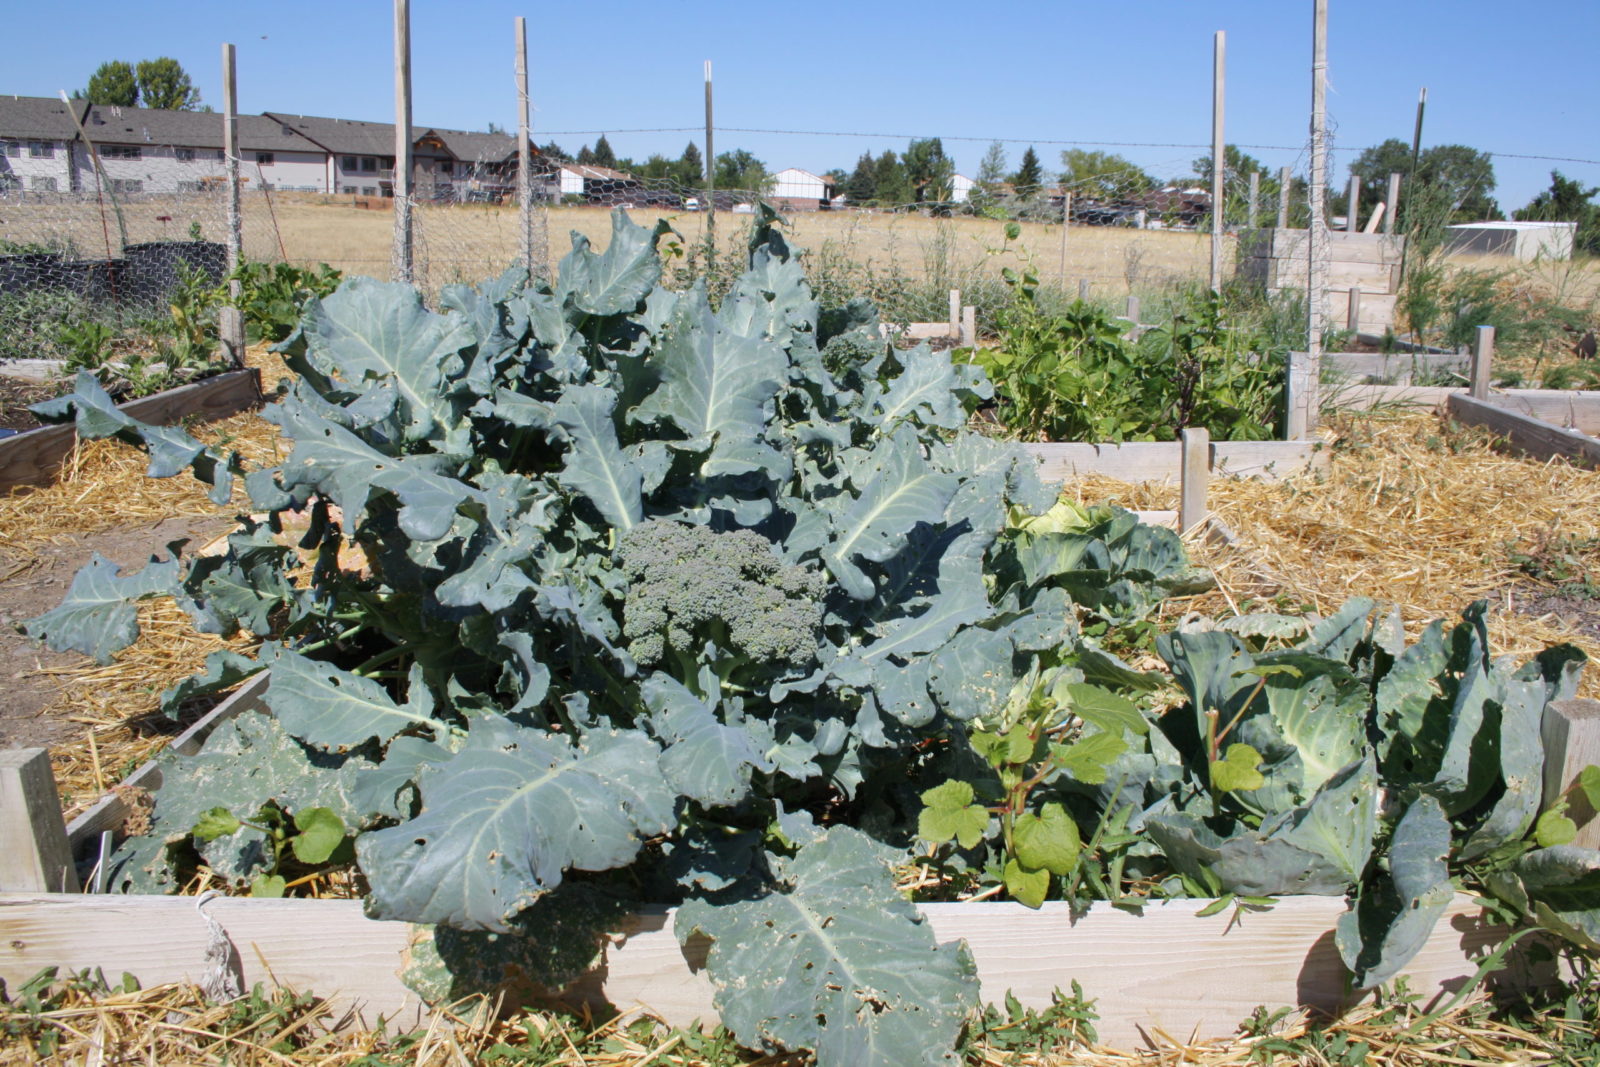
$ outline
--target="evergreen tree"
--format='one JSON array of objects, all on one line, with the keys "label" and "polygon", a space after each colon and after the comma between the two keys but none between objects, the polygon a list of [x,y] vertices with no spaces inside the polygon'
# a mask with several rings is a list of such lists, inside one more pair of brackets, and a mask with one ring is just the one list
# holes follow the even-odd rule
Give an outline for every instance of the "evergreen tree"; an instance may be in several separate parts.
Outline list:
[{"label": "evergreen tree", "polygon": [[580,165],[587,166],[596,164],[596,156],[593,150],[586,144],[581,146],[576,158],[576,162]]},{"label": "evergreen tree", "polygon": [[139,91],[135,72],[131,64],[118,60],[104,62],[89,79],[87,90],[83,95],[93,104],[130,107],[137,106]]},{"label": "evergreen tree", "polygon": [[1000,183],[1004,182],[1008,162],[1003,144],[997,140],[990,144],[979,166],[976,183],[984,188],[984,192],[995,193]]},{"label": "evergreen tree", "polygon": [[594,146],[592,161],[593,165],[614,169],[617,169],[618,161],[604,134],[602,134]]},{"label": "evergreen tree", "polygon": [[678,162],[677,175],[679,182],[687,186],[696,186],[704,183],[705,173],[704,160],[700,149],[694,141],[689,141],[686,146]]},{"label": "evergreen tree", "polygon": [[1553,169],[1551,188],[1540,193],[1525,207],[1514,212],[1514,218],[1521,221],[1569,221],[1577,223],[1575,238],[1575,251],[1600,254],[1600,205],[1593,202],[1595,197],[1600,194],[1600,186],[1586,188],[1578,181],[1565,178],[1559,171]]},{"label": "evergreen tree", "polygon": [[572,157],[556,142],[552,141],[544,145],[538,147],[539,154],[551,162],[573,162]]},{"label": "evergreen tree", "polygon": [[1021,160],[1018,171],[1013,174],[1010,179],[1018,195],[1025,197],[1031,197],[1039,192],[1042,179],[1042,168],[1034,148],[1031,144],[1026,150]]},{"label": "evergreen tree", "polygon": [[189,76],[174,58],[160,57],[152,60],[138,62],[136,74],[140,96],[144,107],[157,109],[190,111],[197,110],[200,103],[200,93],[193,85]]},{"label": "evergreen tree", "polygon": [[854,169],[844,186],[843,193],[851,203],[859,204],[870,201],[875,198],[876,184],[875,160],[870,151],[860,156]]},{"label": "evergreen tree", "polygon": [[893,150],[887,150],[878,157],[874,165],[874,200],[891,205],[910,203],[912,199],[912,190],[902,163]]},{"label": "evergreen tree", "polygon": [[953,197],[952,185],[955,165],[944,153],[940,138],[911,140],[903,159],[906,176],[911,189],[913,202],[945,204]]}]

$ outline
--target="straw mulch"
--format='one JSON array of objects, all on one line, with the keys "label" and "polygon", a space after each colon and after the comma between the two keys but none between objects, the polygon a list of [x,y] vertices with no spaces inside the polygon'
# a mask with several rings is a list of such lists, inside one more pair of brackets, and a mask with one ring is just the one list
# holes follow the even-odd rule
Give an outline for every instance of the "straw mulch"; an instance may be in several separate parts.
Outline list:
[{"label": "straw mulch", "polygon": [[[227,1063],[245,1067],[404,1063],[418,1067],[448,1067],[484,1063],[626,1067],[750,1064],[760,1067],[801,1067],[810,1057],[739,1053],[725,1036],[684,1032],[631,1013],[602,1022],[570,1015],[514,1013],[501,1018],[482,1000],[471,1000],[437,1011],[424,1031],[396,1033],[349,1018],[312,995],[267,990],[229,1004],[210,1004],[195,985],[172,984],[135,992],[96,991],[65,982],[30,1011],[19,1004],[0,1005],[0,1032],[11,1036],[0,1044],[0,1067],[41,1061],[92,1064],[132,1062],[171,1065]],[[970,1044],[965,1062],[976,1067],[1259,1067],[1263,1065],[1372,1063],[1408,1067],[1451,1064],[1463,1067],[1567,1062],[1558,1043],[1574,1024],[1545,1019],[1534,1033],[1492,1019],[1481,994],[1430,1019],[1413,1008],[1366,1007],[1316,1030],[1297,1017],[1280,1023],[1269,1035],[1199,1043],[1162,1034],[1160,1047],[1128,1053],[1071,1040],[1050,1049],[1010,1048],[1018,1041],[1003,1031]]]},{"label": "straw mulch", "polygon": [[[1432,412],[1377,412],[1339,415],[1322,430],[1332,452],[1330,470],[1277,482],[1242,479],[1215,480],[1209,485],[1208,508],[1238,536],[1239,546],[1230,549],[1191,540],[1192,554],[1219,576],[1219,591],[1173,605],[1173,611],[1221,615],[1253,610],[1330,612],[1352,597],[1364,596],[1397,606],[1412,639],[1433,618],[1451,620],[1478,598],[1490,600],[1488,623],[1493,653],[1526,659],[1552,644],[1569,641],[1600,660],[1600,644],[1592,604],[1528,613],[1536,594],[1555,591],[1518,569],[1511,556],[1564,538],[1575,543],[1600,538],[1600,473],[1557,461],[1539,462],[1507,453],[1484,431],[1446,424]],[[1092,477],[1070,487],[1079,500],[1112,499],[1132,509],[1172,509],[1178,504],[1175,485],[1133,485]],[[1600,665],[1587,669],[1581,693],[1600,697]],[[1590,557],[1591,578],[1600,582],[1600,553]]]}]

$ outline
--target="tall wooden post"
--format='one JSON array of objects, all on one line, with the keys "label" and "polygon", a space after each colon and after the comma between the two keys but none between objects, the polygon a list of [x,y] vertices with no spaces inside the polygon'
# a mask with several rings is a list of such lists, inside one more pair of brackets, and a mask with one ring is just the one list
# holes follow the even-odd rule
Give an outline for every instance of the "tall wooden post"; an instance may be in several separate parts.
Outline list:
[{"label": "tall wooden post", "polygon": [[1252,171],[1249,176],[1249,185],[1247,215],[1247,227],[1252,230],[1258,227],[1258,205],[1260,193],[1260,171]]},{"label": "tall wooden post", "polygon": [[410,56],[409,0],[394,0],[394,53],[396,118],[395,123],[395,162],[393,180],[394,229],[392,274],[395,280],[407,283],[413,282],[412,153],[412,122]]},{"label": "tall wooden post", "polygon": [[1066,286],[1067,259],[1071,211],[1071,203],[1073,195],[1070,190],[1063,190],[1062,225],[1060,257],[1060,268],[1063,290]]},{"label": "tall wooden post", "polygon": [[1327,176],[1326,141],[1327,0],[1314,0],[1310,182],[1309,195],[1308,249],[1307,335],[1313,375],[1318,372],[1322,351],[1322,335],[1325,327],[1329,240],[1325,212],[1325,197]]},{"label": "tall wooden post", "polygon": [[1349,233],[1360,233],[1358,223],[1360,204],[1360,180],[1356,175],[1352,174],[1349,179],[1347,189],[1347,210],[1345,231]]},{"label": "tall wooden post", "polygon": [[1316,362],[1311,353],[1291,351],[1288,355],[1288,364],[1286,380],[1285,417],[1285,440],[1306,440],[1315,425],[1318,412]]},{"label": "tall wooden post", "polygon": [[704,63],[705,99],[705,155],[707,202],[705,206],[707,213],[706,237],[707,271],[708,275],[714,272],[715,262],[715,221],[716,215],[715,192],[715,160],[713,140],[714,121],[713,116],[713,93],[712,62],[708,59]]},{"label": "tall wooden post", "polygon": [[1202,427],[1186,427],[1181,432],[1180,454],[1181,460],[1179,525],[1179,534],[1186,535],[1202,523],[1207,517],[1207,497],[1210,455],[1209,429]]},{"label": "tall wooden post", "polygon": [[1213,153],[1211,250],[1210,263],[1210,288],[1215,292],[1220,292],[1222,277],[1222,252],[1225,216],[1225,181],[1226,167],[1224,129],[1225,72],[1226,32],[1218,30],[1214,37],[1214,70],[1212,135]]},{"label": "tall wooden post", "polygon": [[1399,208],[1401,177],[1400,173],[1390,173],[1388,177],[1388,185],[1386,214],[1383,222],[1382,233],[1391,234],[1395,232],[1396,220]]},{"label": "tall wooden post", "polygon": [[1278,229],[1286,229],[1289,225],[1290,191],[1292,176],[1291,167],[1281,167],[1279,173],[1279,200],[1277,220],[1276,224]]},{"label": "tall wooden post", "polygon": [[1348,289],[1347,316],[1347,330],[1353,334],[1358,333],[1360,320],[1362,292],[1359,286],[1353,286]]},{"label": "tall wooden post", "polygon": [[236,275],[242,256],[242,222],[237,117],[236,49],[232,43],[223,43],[222,50],[224,149],[226,184],[226,265],[229,278],[229,306],[219,309],[218,317],[219,335],[235,366],[243,366],[246,343],[243,321],[239,307],[241,284]]},{"label": "tall wooden post", "polygon": [[517,16],[514,21],[515,67],[518,130],[517,139],[519,215],[519,230],[523,260],[531,281],[543,274],[543,263],[536,263],[533,230],[533,184],[529,112],[530,108],[525,17]]}]

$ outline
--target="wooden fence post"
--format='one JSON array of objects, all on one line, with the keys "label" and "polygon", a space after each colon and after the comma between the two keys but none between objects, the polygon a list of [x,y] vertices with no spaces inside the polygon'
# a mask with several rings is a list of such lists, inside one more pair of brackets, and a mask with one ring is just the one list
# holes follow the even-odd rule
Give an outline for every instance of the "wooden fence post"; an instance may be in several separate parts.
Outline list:
[{"label": "wooden fence post", "polygon": [[959,289],[950,289],[948,295],[948,318],[951,337],[959,339],[961,328],[961,293]]},{"label": "wooden fence post", "polygon": [[1090,282],[1086,279],[1080,279],[1078,285],[1078,296],[1079,300],[1087,302],[1090,294]]},{"label": "wooden fence post", "polygon": [[396,112],[395,135],[395,160],[392,181],[394,220],[392,264],[392,279],[409,284],[414,281],[412,111],[409,0],[394,0],[394,67]]},{"label": "wooden fence post", "polygon": [[975,323],[975,306],[967,305],[962,308],[960,334],[960,342],[963,346],[976,347],[977,343]]},{"label": "wooden fence post", "polygon": [[1359,286],[1352,286],[1348,291],[1347,326],[1348,331],[1352,333],[1358,333],[1359,329],[1361,306],[1361,290]]},{"label": "wooden fence post", "polygon": [[79,885],[62,818],[59,797],[46,748],[0,750],[0,890],[27,892],[78,892]]},{"label": "wooden fence post", "polygon": [[1126,312],[1125,316],[1131,325],[1128,335],[1130,340],[1137,340],[1142,332],[1140,325],[1141,304],[1139,296],[1129,295],[1126,301]]},{"label": "wooden fence post", "polygon": [[242,225],[237,128],[237,105],[236,50],[232,43],[224,43],[222,47],[224,129],[223,133],[226,182],[226,267],[228,275],[229,304],[218,309],[218,326],[219,338],[235,368],[244,367],[246,340],[244,321],[239,307],[242,289],[237,273],[242,255]]},{"label": "wooden fence post", "polygon": [[[1541,738],[1545,754],[1545,770],[1543,784],[1543,805],[1548,806],[1570,787],[1584,768],[1592,764],[1600,764],[1600,702],[1588,698],[1551,702],[1545,709],[1541,725]],[[1578,826],[1578,833],[1572,844],[1591,849],[1600,848],[1600,820],[1582,792],[1577,790],[1566,813]]]},{"label": "wooden fence post", "polygon": [[1276,225],[1278,229],[1288,229],[1289,221],[1290,189],[1291,185],[1291,167],[1281,167],[1279,173],[1279,200],[1277,220]]},{"label": "wooden fence post", "polygon": [[1260,171],[1252,171],[1249,176],[1249,184],[1247,214],[1247,227],[1252,230],[1258,227],[1258,204],[1260,192]]},{"label": "wooden fence post", "polygon": [[1208,428],[1190,427],[1181,431],[1181,458],[1179,532],[1186,535],[1207,518],[1207,496],[1210,454],[1210,441]]},{"label": "wooden fence post", "polygon": [[1383,224],[1383,233],[1388,234],[1393,234],[1398,213],[1401,178],[1400,173],[1390,173],[1388,180],[1388,188],[1387,211]]},{"label": "wooden fence post", "polygon": [[1478,326],[1476,332],[1476,339],[1472,350],[1470,395],[1479,400],[1487,399],[1491,377],[1491,369],[1494,347],[1495,329],[1491,326]]},{"label": "wooden fence post", "polygon": [[1349,180],[1347,188],[1347,211],[1345,232],[1352,233],[1359,232],[1358,224],[1360,204],[1360,179],[1353,174]]},{"label": "wooden fence post", "polygon": [[1285,440],[1306,440],[1315,425],[1316,403],[1317,363],[1310,352],[1289,352],[1286,380],[1285,413]]}]

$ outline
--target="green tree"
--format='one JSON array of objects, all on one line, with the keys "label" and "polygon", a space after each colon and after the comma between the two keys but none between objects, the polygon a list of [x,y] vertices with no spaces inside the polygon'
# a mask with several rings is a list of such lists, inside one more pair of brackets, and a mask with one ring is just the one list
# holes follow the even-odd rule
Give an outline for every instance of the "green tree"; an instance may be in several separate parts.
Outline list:
[{"label": "green tree", "polygon": [[144,107],[156,109],[190,111],[197,110],[200,104],[200,94],[178,61],[169,57],[158,57],[158,59],[139,61],[136,73],[139,92]]},{"label": "green tree", "polygon": [[1020,162],[1018,170],[1009,178],[1019,196],[1030,197],[1038,193],[1042,180],[1042,168],[1034,148],[1031,144],[1026,150]]},{"label": "green tree", "polygon": [[912,199],[912,189],[904,167],[899,158],[893,150],[885,150],[874,163],[874,190],[873,199],[882,203],[894,205],[910,203]]},{"label": "green tree", "polygon": [[1119,155],[1105,152],[1074,148],[1062,151],[1060,159],[1064,168],[1060,179],[1076,196],[1098,199],[1110,199],[1147,191],[1155,186],[1155,180],[1134,163]]},{"label": "green tree", "polygon": [[769,182],[769,175],[764,163],[747,150],[740,149],[730,152],[718,153],[716,164],[716,188],[726,190],[763,191]]},{"label": "green tree", "polygon": [[576,157],[576,163],[583,166],[595,165],[596,161],[595,153],[587,143],[580,147]]},{"label": "green tree", "polygon": [[[1248,182],[1250,174],[1255,173],[1265,176],[1267,172],[1266,168],[1260,161],[1245,153],[1235,145],[1230,143],[1225,145],[1224,152],[1225,167],[1224,172],[1225,186],[1231,188]],[[1192,164],[1201,185],[1208,187],[1212,180],[1212,157],[1209,153],[1194,160]]]},{"label": "green tree", "polygon": [[1005,181],[1006,168],[1008,163],[1003,143],[997,140],[990,143],[983,158],[980,162],[975,183],[983,188],[985,192],[994,193],[998,191],[998,186]]},{"label": "green tree", "polygon": [[851,203],[859,204],[874,200],[876,193],[876,161],[869,150],[860,156],[853,171],[844,186],[844,194]]},{"label": "green tree", "polygon": [[1574,242],[1574,250],[1600,255],[1600,205],[1593,200],[1600,193],[1600,186],[1585,188],[1580,182],[1566,178],[1556,169],[1551,174],[1551,187],[1535,196],[1527,206],[1514,212],[1513,217],[1520,221],[1569,221],[1577,224]]},{"label": "green tree", "polygon": [[678,161],[677,168],[677,178],[684,186],[698,186],[704,182],[705,170],[703,155],[697,144],[691,140],[687,144]]},{"label": "green tree", "polygon": [[954,163],[945,155],[940,138],[912,139],[903,158],[903,164],[915,203],[948,203],[953,195]]},{"label": "green tree", "polygon": [[615,170],[619,164],[613,150],[603,133],[595,144],[592,154],[591,164]]},{"label": "green tree", "polygon": [[538,147],[539,154],[549,161],[558,162],[572,162],[573,158],[557,142],[552,141]]},{"label": "green tree", "polygon": [[113,106],[133,107],[138,105],[139,89],[134,69],[131,64],[118,60],[102,63],[90,78],[86,92],[82,94],[93,104]]},{"label": "green tree", "polygon": [[[1410,145],[1393,138],[1366,149],[1350,164],[1350,172],[1360,179],[1361,202],[1370,205],[1388,199],[1388,177],[1393,172],[1402,175],[1399,224],[1408,233],[1424,221],[1417,214],[1425,205],[1431,213],[1444,212],[1443,223],[1501,218],[1501,212],[1491,196],[1496,184],[1491,156],[1463,145],[1437,145],[1420,152],[1416,173],[1413,177]],[[1344,210],[1346,193],[1342,190],[1330,196],[1330,210]]]}]

